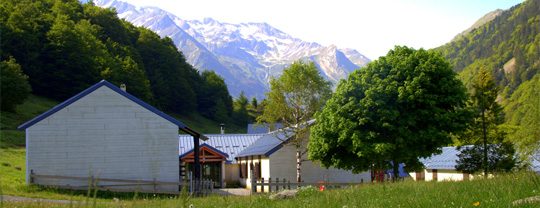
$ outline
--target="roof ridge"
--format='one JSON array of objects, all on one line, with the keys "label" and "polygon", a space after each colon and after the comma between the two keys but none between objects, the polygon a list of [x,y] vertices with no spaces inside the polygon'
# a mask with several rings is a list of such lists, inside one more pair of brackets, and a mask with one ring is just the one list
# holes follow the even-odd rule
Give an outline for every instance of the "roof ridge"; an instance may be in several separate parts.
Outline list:
[{"label": "roof ridge", "polygon": [[136,103],[142,107],[154,113],[176,125],[182,129],[188,129],[188,127],[182,122],[166,114],[136,97],[122,90],[113,84],[105,80],[102,80],[97,83],[91,86],[77,94],[69,98],[63,102],[57,105],[45,112],[24,123],[20,125],[17,129],[21,130],[26,129],[32,126],[38,122],[61,110],[70,105],[103,86],[107,87],[119,94],[123,96]]}]

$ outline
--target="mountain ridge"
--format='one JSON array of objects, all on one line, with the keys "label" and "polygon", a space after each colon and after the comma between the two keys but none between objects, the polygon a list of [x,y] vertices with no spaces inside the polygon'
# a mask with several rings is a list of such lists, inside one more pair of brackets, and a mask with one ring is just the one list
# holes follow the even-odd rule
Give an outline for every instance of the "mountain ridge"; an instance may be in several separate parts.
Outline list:
[{"label": "mountain ridge", "polygon": [[183,52],[188,62],[200,70],[213,70],[224,78],[232,95],[237,97],[243,90],[248,97],[256,97],[261,100],[269,89],[268,81],[272,77],[279,76],[284,68],[296,60],[313,61],[319,69],[322,75],[332,82],[336,83],[354,70],[368,63],[370,59],[353,49],[342,49],[332,45],[326,46],[313,42],[304,41],[294,37],[264,22],[253,22],[236,24],[221,22],[212,18],[205,18],[201,20],[185,20],[157,7],[137,7],[121,0],[95,0],[94,4],[101,7],[115,8],[118,16],[138,26],[144,26],[156,32],[162,37],[166,36],[171,38],[179,50]]}]

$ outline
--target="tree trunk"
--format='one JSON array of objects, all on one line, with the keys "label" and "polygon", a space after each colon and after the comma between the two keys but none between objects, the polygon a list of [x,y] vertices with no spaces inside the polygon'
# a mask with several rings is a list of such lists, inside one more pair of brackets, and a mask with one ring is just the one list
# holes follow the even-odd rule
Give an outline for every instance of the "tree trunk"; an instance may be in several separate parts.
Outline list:
[{"label": "tree trunk", "polygon": [[397,182],[399,175],[399,163],[395,160],[392,161],[393,175],[392,180],[393,182]]},{"label": "tree trunk", "polygon": [[301,164],[302,162],[301,157],[301,153],[299,148],[297,146],[296,152],[297,168],[297,182],[302,182],[301,175]]},{"label": "tree trunk", "polygon": [[483,138],[483,160],[484,174],[484,178],[487,178],[488,174],[488,159],[487,140],[487,134],[485,116],[485,111],[486,110],[482,109],[482,120]]}]

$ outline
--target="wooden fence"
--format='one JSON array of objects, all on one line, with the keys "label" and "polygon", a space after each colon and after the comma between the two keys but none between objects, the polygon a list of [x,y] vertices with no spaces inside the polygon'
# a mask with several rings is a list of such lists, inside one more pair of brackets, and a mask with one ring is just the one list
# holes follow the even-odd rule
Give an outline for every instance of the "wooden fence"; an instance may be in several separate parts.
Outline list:
[{"label": "wooden fence", "polygon": [[292,182],[289,180],[276,178],[272,180],[272,178],[264,179],[265,178],[257,179],[252,174],[251,179],[251,193],[257,193],[258,191],[263,192],[267,191],[268,192],[276,192],[281,190],[290,189],[296,189],[300,187],[307,186],[313,186],[319,188],[327,189],[338,188],[353,186],[362,184],[364,182],[358,183],[345,183],[325,182],[325,181],[309,183],[310,182]]},{"label": "wooden fence", "polygon": [[[153,180],[141,180],[121,179],[99,178],[91,176],[89,177],[67,176],[35,174],[31,169],[30,178],[30,183],[33,184],[38,180],[47,179],[56,179],[80,181],[87,182],[87,185],[80,185],[76,186],[66,185],[47,185],[63,189],[84,190],[93,189],[118,192],[140,192],[151,193],[174,194],[178,194],[181,189],[186,188],[190,193],[194,193],[198,195],[207,195],[213,192],[213,181],[209,180],[193,180],[178,182],[170,182],[158,181],[154,178]],[[160,190],[159,186],[178,186],[178,191],[170,191]],[[145,188],[149,186],[152,188]]]}]

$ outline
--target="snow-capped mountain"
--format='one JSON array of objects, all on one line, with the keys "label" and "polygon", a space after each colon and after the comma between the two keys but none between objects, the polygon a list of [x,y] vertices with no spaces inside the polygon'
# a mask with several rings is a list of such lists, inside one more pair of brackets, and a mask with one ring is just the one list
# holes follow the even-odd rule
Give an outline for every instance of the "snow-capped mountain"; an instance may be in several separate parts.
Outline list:
[{"label": "snow-capped mountain", "polygon": [[223,77],[232,95],[237,96],[243,90],[249,98],[255,95],[258,99],[264,97],[264,93],[269,89],[268,83],[270,76],[278,76],[286,66],[299,59],[313,61],[318,67],[324,76],[335,83],[346,76],[352,71],[368,63],[369,59],[354,49],[340,49],[333,45],[329,46],[323,46],[317,43],[304,41],[293,37],[265,23],[247,23],[235,24],[225,23],[209,18],[202,20],[184,20],[164,10],[154,7],[138,7],[119,0],[93,0],[97,6],[108,8],[115,8],[119,17],[123,18],[137,26],[143,26],[154,31],[163,37],[167,36],[171,38],[190,64],[201,70],[213,70]]}]

